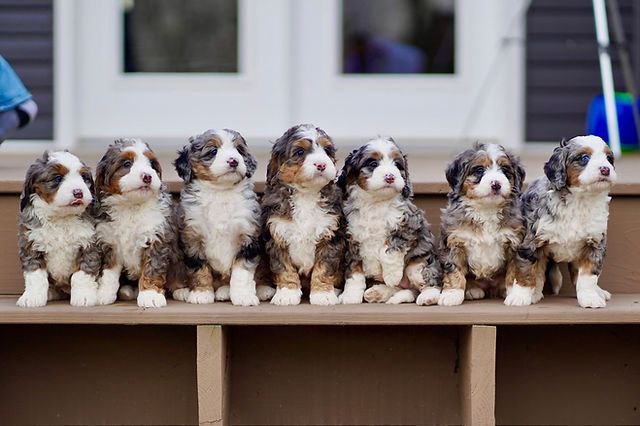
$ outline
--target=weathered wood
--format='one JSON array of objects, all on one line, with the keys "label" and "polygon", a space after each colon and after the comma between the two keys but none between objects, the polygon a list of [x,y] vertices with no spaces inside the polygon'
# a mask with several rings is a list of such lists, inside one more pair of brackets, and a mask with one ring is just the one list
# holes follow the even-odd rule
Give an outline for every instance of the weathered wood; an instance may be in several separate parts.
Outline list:
[{"label": "weathered wood", "polygon": [[197,374],[198,409],[199,425],[228,425],[227,413],[228,409],[227,358],[225,331],[222,326],[212,326],[206,325],[197,327],[197,358],[196,362]]},{"label": "weathered wood", "polygon": [[461,370],[460,381],[460,388],[463,425],[483,426],[495,424],[495,394],[496,342],[496,328],[492,326],[481,326],[473,325],[462,330],[460,345],[460,366]]}]

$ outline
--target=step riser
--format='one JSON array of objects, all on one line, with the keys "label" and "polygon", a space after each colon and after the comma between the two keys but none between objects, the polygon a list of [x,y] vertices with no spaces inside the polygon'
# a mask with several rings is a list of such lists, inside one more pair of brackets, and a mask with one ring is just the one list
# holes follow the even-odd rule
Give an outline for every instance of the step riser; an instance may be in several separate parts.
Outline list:
[{"label": "step riser", "polygon": [[[635,281],[640,274],[640,263],[633,254],[640,253],[640,228],[638,224],[637,215],[640,210],[640,196],[615,196],[612,201],[610,211],[607,255],[601,281],[601,285],[610,291],[616,293],[637,293],[638,289]],[[22,293],[22,276],[17,251],[17,232],[18,194],[1,194],[0,199],[0,270],[0,293],[5,295],[18,294]],[[415,200],[419,207],[425,210],[428,219],[432,225],[432,229],[437,233],[439,227],[440,209],[445,207],[446,199],[445,195],[418,195]],[[565,285],[562,293],[571,294],[573,290],[571,285]]]}]

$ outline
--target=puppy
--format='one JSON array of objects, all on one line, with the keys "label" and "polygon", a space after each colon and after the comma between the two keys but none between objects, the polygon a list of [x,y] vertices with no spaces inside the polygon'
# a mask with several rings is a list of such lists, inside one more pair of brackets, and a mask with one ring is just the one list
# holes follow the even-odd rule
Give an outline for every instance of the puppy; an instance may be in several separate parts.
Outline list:
[{"label": "puppy", "polygon": [[[393,304],[416,301],[416,293],[421,292],[416,303],[425,305],[437,303],[440,293],[441,268],[436,250],[435,240],[422,211],[417,208],[411,200],[412,192],[407,159],[392,138],[380,137],[368,141],[365,145],[351,153],[345,161],[338,183],[344,192],[344,212],[347,223],[346,231],[347,245],[346,261],[347,265],[345,288],[340,300],[344,304],[362,303],[363,297],[368,302],[384,302]],[[366,277],[385,284],[372,286],[366,292]]]},{"label": "puppy", "polygon": [[[181,264],[177,244],[176,220],[171,197],[161,183],[161,167],[156,157],[147,144],[138,139],[117,139],[108,149],[97,166],[96,185],[100,206],[96,230],[104,262],[102,273],[99,280],[98,299],[99,304],[112,304],[116,299],[120,285],[120,279],[122,272],[128,280],[138,280],[137,304],[141,307],[161,307],[166,305],[165,288],[179,280],[177,276]],[[136,297],[129,287],[123,286],[120,292],[122,300]]]},{"label": "puppy", "polygon": [[612,295],[598,286],[598,279],[601,273],[605,254],[610,197],[609,190],[617,178],[612,152],[605,142],[597,136],[578,136],[568,141],[564,141],[557,147],[544,167],[545,176],[534,181],[523,194],[522,210],[526,223],[526,234],[516,257],[517,268],[516,283],[509,287],[505,304],[519,306],[537,303],[543,296],[545,275],[549,276],[554,293],[558,293],[562,284],[562,277],[557,262],[568,262],[572,280],[576,286],[577,297],[580,307],[603,308]]},{"label": "puppy", "polygon": [[337,171],[335,163],[335,149],[331,138],[321,129],[309,124],[302,124],[289,129],[274,143],[268,168],[266,187],[262,202],[266,247],[271,270],[277,289],[270,303],[278,305],[295,305],[300,303],[303,285],[310,281],[310,303],[318,305],[334,305],[339,301],[334,288],[342,285],[343,274],[342,269],[345,246],[341,202],[342,192],[334,182]]},{"label": "puppy", "polygon": [[45,154],[29,167],[20,200],[19,227],[19,252],[26,288],[16,304],[22,307],[37,307],[46,305],[48,300],[60,298],[62,293],[70,293],[70,303],[74,306],[91,306],[96,304],[98,286],[96,280],[101,265],[100,254],[95,241],[95,222],[91,214],[94,201],[94,185],[90,169],[74,155],[66,151],[59,151]]},{"label": "puppy", "polygon": [[186,182],[181,194],[181,243],[185,253],[191,289],[185,301],[191,303],[213,303],[216,297],[220,300],[231,300],[234,305],[258,305],[260,300],[267,300],[274,294],[274,288],[260,285],[256,293],[255,272],[260,260],[261,246],[260,242],[261,226],[260,206],[251,179],[257,164],[255,158],[250,154],[245,140],[238,132],[228,129],[207,131],[190,139],[189,144],[182,148],[174,164],[179,175]]},{"label": "puppy", "polygon": [[481,299],[488,293],[504,293],[505,281],[511,282],[516,272],[512,259],[522,239],[524,232],[523,220],[519,207],[519,198],[525,176],[525,172],[518,158],[499,145],[491,144],[475,144],[472,148],[460,153],[446,169],[446,177],[451,189],[448,195],[448,205],[443,211],[441,221],[441,242],[443,269],[443,289],[438,303],[444,306],[461,304],[464,299]]}]

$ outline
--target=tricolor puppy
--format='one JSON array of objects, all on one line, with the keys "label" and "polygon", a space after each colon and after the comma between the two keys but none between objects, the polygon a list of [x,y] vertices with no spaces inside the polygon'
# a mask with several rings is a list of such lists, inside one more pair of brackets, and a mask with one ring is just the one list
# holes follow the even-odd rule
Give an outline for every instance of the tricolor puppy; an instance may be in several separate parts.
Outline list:
[{"label": "tricolor puppy", "polygon": [[185,254],[190,287],[186,300],[190,303],[213,303],[215,299],[222,300],[230,299],[234,305],[258,305],[260,300],[268,300],[274,293],[273,287],[261,285],[256,291],[255,273],[260,260],[260,250],[261,220],[260,207],[251,177],[256,169],[256,160],[249,152],[246,142],[239,132],[228,129],[208,130],[197,136],[190,138],[189,144],[182,148],[174,164],[179,175],[186,182],[181,194],[181,243]]},{"label": "tricolor puppy", "polygon": [[460,305],[464,299],[482,299],[486,293],[504,295],[505,280],[512,281],[515,271],[513,256],[521,241],[524,233],[523,219],[519,207],[519,198],[525,176],[525,172],[518,158],[499,145],[491,144],[477,144],[458,155],[446,170],[446,177],[451,189],[448,195],[448,206],[442,211],[441,226],[441,245],[444,274],[442,293],[439,300],[440,305]]},{"label": "tricolor puppy", "polygon": [[342,285],[342,269],[345,245],[342,223],[343,219],[341,203],[342,192],[334,182],[337,172],[335,162],[335,149],[331,138],[321,129],[309,124],[304,124],[290,128],[274,143],[268,168],[266,188],[262,201],[266,245],[271,271],[278,289],[270,302],[277,305],[295,305],[300,303],[303,285],[310,281],[310,304],[331,305],[338,303],[335,288]]},{"label": "tricolor puppy", "polygon": [[544,168],[545,176],[534,181],[522,196],[522,208],[526,223],[526,235],[516,257],[518,267],[516,283],[508,288],[507,305],[527,305],[538,302],[542,298],[545,276],[549,278],[552,289],[557,295],[562,284],[562,276],[558,266],[558,262],[568,262],[571,278],[576,287],[579,306],[595,308],[603,307],[612,295],[598,286],[598,279],[602,270],[606,247],[607,227],[610,200],[609,191],[617,177],[612,152],[605,142],[597,136],[578,136],[568,141],[564,141],[556,148]]},{"label": "tricolor puppy", "polygon": [[103,269],[99,281],[98,300],[99,304],[110,304],[115,301],[119,291],[122,299],[134,298],[135,294],[127,285],[120,288],[120,276],[138,282],[137,302],[140,307],[160,307],[166,305],[164,290],[178,280],[176,275],[179,271],[180,257],[177,247],[177,228],[171,196],[166,191],[161,182],[161,169],[158,160],[147,144],[138,139],[118,139],[110,146],[97,166],[96,189],[100,203],[97,228],[98,239],[103,253]]},{"label": "tricolor puppy", "polygon": [[29,167],[20,201],[19,228],[19,252],[26,288],[16,304],[22,307],[45,306],[48,300],[59,298],[65,293],[70,293],[70,304],[76,306],[91,306],[96,304],[98,286],[96,280],[100,270],[100,254],[95,241],[95,222],[91,214],[94,202],[93,183],[90,169],[75,156],[67,151],[59,151],[45,154]]},{"label": "tricolor puppy", "polygon": [[[348,245],[346,256],[347,267],[345,288],[340,298],[343,304],[362,303],[363,298],[369,302],[384,302],[392,304],[415,301],[419,292],[417,303],[427,305],[437,303],[440,293],[441,268],[436,249],[435,240],[423,213],[411,200],[412,192],[407,159],[392,138],[379,137],[371,140],[348,156],[338,182],[345,194],[344,211],[347,222],[346,234]],[[366,289],[366,278],[382,283]]]}]

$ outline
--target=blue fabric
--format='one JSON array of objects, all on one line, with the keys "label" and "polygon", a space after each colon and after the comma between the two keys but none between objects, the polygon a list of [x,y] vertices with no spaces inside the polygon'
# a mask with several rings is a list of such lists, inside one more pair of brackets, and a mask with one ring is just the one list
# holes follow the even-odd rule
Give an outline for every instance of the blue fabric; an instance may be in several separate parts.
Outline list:
[{"label": "blue fabric", "polygon": [[0,55],[0,111],[7,111],[15,108],[20,104],[30,99],[32,96],[15,72],[6,60]]}]

